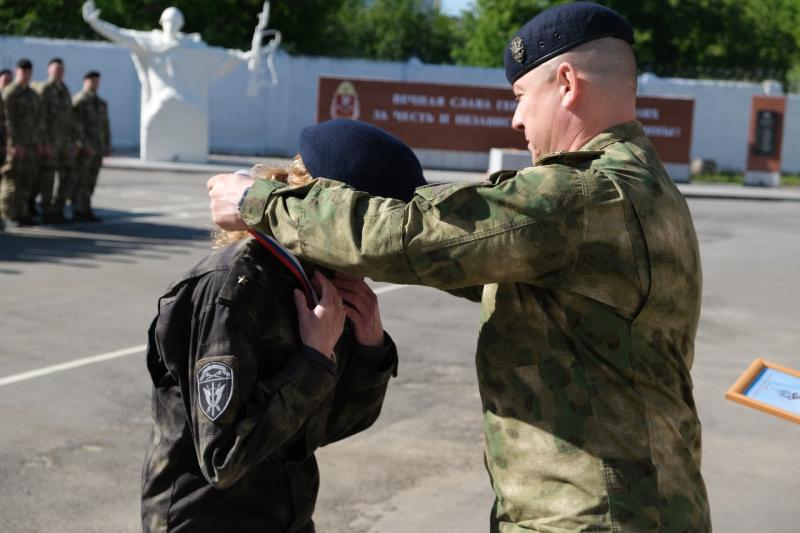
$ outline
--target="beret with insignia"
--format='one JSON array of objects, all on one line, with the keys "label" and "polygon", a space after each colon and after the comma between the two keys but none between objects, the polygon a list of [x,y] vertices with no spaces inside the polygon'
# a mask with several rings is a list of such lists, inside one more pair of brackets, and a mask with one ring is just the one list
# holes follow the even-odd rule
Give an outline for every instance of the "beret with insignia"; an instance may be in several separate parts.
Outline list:
[{"label": "beret with insignia", "polygon": [[505,49],[504,62],[507,79],[513,84],[519,78],[539,65],[585,42],[606,37],[615,37],[634,44],[633,28],[615,10],[590,2],[574,2],[553,7],[540,13],[525,24],[514,36]]}]

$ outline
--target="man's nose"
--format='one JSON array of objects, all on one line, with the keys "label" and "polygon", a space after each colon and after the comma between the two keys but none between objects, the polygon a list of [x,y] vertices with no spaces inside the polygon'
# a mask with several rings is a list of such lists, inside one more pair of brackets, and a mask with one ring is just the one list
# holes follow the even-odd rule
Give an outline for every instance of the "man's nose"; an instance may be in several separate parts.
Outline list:
[{"label": "man's nose", "polygon": [[522,118],[521,108],[522,106],[518,104],[513,116],[512,121],[512,128],[519,131],[524,131],[524,124]]}]

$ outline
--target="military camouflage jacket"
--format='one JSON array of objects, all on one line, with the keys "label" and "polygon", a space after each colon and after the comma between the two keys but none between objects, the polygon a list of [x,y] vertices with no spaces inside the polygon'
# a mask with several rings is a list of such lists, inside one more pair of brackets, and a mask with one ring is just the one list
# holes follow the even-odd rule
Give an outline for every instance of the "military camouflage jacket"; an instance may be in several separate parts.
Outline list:
[{"label": "military camouflage jacket", "polygon": [[271,233],[298,255],[335,269],[384,281],[449,289],[481,288],[482,314],[476,361],[484,414],[486,464],[497,496],[492,515],[492,531],[709,531],[708,499],[700,472],[701,450],[700,425],[694,404],[690,374],[701,295],[701,271],[697,240],[689,210],[638,123],[627,123],[599,134],[578,152],[552,154],[541,158],[533,168],[497,173],[486,183],[432,185],[418,189],[409,205],[356,192],[339,183],[321,179],[296,189],[258,180],[245,196],[241,211],[245,223]]},{"label": "military camouflage jacket", "polygon": [[49,80],[39,86],[37,91],[41,99],[43,110],[43,142],[49,146],[68,145],[75,141],[75,129],[73,107],[69,91],[64,83],[56,80]]},{"label": "military camouflage jacket", "polygon": [[253,239],[245,240],[216,251],[190,271],[159,300],[159,311],[150,328],[147,362],[154,388],[153,401],[154,431],[143,473],[142,513],[144,531],[226,531],[313,532],[312,516],[320,479],[313,453],[316,448],[370,427],[380,411],[388,382],[397,365],[396,349],[387,335],[385,347],[369,348],[358,345],[348,325],[336,348],[337,364],[300,342],[292,289],[300,287],[288,271]]},{"label": "military camouflage jacket", "polygon": [[5,155],[6,149],[6,130],[5,107],[4,103],[2,99],[2,95],[0,95],[0,163],[2,163]]},{"label": "military camouflage jacket", "polygon": [[83,89],[73,97],[72,101],[75,115],[75,125],[79,142],[85,148],[89,149],[95,155],[103,155],[110,149],[111,143],[107,106],[106,102],[95,93],[87,89]]},{"label": "military camouflage jacket", "polygon": [[42,131],[41,126],[42,108],[40,98],[33,89],[28,86],[21,86],[15,82],[4,88],[3,97],[6,118],[5,122],[6,126],[7,147],[18,146],[30,149],[41,142]]}]

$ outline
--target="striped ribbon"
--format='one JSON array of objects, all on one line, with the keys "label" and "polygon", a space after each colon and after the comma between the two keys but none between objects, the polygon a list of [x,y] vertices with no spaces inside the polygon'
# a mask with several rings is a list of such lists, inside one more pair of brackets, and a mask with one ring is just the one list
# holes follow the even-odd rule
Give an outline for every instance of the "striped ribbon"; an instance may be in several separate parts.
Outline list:
[{"label": "striped ribbon", "polygon": [[[299,282],[306,296],[307,302],[310,308],[313,308],[320,302],[308,277],[298,259],[288,250],[284,247],[274,238],[249,228],[248,231],[254,238],[286,267],[289,269]],[[249,170],[241,169],[234,172],[233,174],[251,177]],[[244,200],[243,194],[239,207],[241,209],[242,200]]]},{"label": "striped ribbon", "polygon": [[319,302],[318,298],[308,277],[298,259],[289,251],[273,238],[257,231],[250,229],[249,233],[280,262],[297,278],[304,292],[310,308],[315,307]]}]

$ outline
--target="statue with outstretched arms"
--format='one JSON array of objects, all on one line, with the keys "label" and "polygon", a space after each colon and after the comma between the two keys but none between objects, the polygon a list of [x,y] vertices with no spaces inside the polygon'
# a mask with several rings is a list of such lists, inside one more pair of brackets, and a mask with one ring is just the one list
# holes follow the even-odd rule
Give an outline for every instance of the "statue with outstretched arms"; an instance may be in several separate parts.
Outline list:
[{"label": "statue with outstretched arms", "polygon": [[[181,11],[173,6],[165,9],[160,18],[161,30],[141,31],[121,28],[100,19],[100,12],[90,0],[82,5],[83,18],[96,32],[113,42],[129,50],[141,84],[140,157],[145,160],[168,161],[205,161],[208,153],[208,89],[212,81],[226,74],[244,61],[252,72],[248,92],[255,95],[260,84],[252,77],[258,75],[261,58],[266,55],[273,83],[278,83],[271,57],[280,43],[280,33],[275,30],[266,30],[270,3],[266,2],[253,38],[253,47],[247,52],[210,46],[197,33],[187,34],[181,33],[184,21]],[[261,45],[265,37],[272,37],[266,45]]]}]

